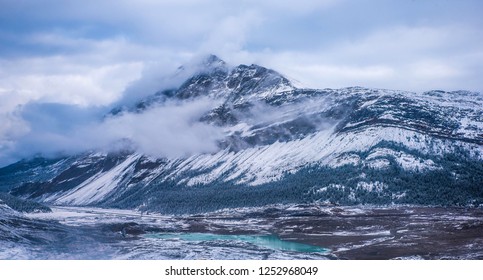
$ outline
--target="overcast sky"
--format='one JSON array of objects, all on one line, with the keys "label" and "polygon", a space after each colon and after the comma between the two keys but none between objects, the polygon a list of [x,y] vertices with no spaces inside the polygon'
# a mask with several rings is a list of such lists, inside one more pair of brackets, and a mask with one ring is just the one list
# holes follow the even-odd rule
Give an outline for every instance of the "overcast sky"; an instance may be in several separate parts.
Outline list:
[{"label": "overcast sky", "polygon": [[[18,106],[30,102],[51,102],[88,107],[109,104],[119,99],[132,82],[148,75],[155,79],[200,55],[214,53],[231,65],[256,63],[276,70],[308,87],[323,88],[358,86],[407,90],[420,92],[432,89],[456,90],[461,89],[483,91],[483,0],[320,0],[316,1],[246,0],[229,1],[223,0],[168,0],[164,1],[144,0],[86,0],[80,1],[58,0],[0,0],[0,119],[0,146],[26,131],[25,120],[11,115]],[[139,89],[152,90],[149,86]]]}]

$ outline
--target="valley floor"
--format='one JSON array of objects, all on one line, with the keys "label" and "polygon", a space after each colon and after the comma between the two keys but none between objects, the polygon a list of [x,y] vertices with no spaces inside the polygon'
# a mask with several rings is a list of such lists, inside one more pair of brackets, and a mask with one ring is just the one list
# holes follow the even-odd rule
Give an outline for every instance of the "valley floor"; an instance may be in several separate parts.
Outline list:
[{"label": "valley floor", "polygon": [[53,207],[53,213],[38,213],[15,217],[0,217],[0,259],[483,259],[483,209],[419,207],[324,207],[313,205],[277,205],[268,207],[228,209],[204,214],[175,216],[125,210],[76,207]]}]

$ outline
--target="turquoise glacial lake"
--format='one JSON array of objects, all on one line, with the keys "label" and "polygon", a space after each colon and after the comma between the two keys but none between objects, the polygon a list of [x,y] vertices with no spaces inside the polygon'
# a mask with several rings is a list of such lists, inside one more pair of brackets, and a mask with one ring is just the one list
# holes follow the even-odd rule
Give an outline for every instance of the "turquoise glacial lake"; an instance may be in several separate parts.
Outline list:
[{"label": "turquoise glacial lake", "polygon": [[169,240],[179,240],[191,242],[216,241],[238,241],[250,243],[262,247],[278,250],[302,252],[311,252],[326,253],[330,251],[325,248],[296,242],[280,240],[277,236],[271,235],[262,236],[258,235],[224,235],[208,233],[175,233],[171,234],[145,234],[144,237],[149,238],[153,238]]}]

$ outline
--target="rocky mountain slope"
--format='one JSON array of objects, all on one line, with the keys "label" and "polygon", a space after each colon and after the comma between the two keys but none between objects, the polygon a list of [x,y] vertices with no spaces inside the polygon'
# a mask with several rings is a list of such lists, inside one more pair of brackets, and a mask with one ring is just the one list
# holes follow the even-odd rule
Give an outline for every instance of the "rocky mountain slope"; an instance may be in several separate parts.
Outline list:
[{"label": "rocky mountain slope", "polygon": [[376,204],[483,205],[483,94],[464,91],[449,92],[438,90],[421,93],[354,87],[338,89],[310,89],[297,87],[276,71],[256,65],[240,65],[232,68],[214,55],[203,60],[202,69],[177,88],[162,90],[134,104],[116,107],[106,114],[106,118],[117,118],[127,112],[143,114],[169,101],[190,102],[203,98],[211,100],[214,105],[197,121],[222,130],[223,136],[216,144],[219,150],[211,153],[201,153],[175,158],[157,158],[140,153],[128,147],[118,152],[95,151],[53,159],[37,158],[24,160],[0,169],[0,189],[17,196],[47,203],[63,205],[94,205],[108,207],[133,208],[175,213],[207,211],[228,207],[244,207],[279,203]]}]

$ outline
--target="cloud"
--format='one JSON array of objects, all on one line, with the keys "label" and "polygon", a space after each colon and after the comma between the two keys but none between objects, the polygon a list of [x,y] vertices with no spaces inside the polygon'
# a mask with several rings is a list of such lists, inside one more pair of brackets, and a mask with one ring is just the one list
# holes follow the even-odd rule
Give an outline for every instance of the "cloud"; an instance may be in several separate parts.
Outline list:
[{"label": "cloud", "polygon": [[107,144],[119,139],[128,139],[132,141],[137,150],[141,153],[157,157],[166,157],[171,158],[184,157],[199,153],[213,152],[217,150],[216,142],[222,139],[223,135],[221,129],[204,123],[198,122],[201,116],[214,107],[213,100],[205,99],[200,99],[195,101],[175,102],[166,104],[160,107],[153,108],[141,114],[136,114],[128,113],[118,117],[108,119],[95,129],[100,133],[106,135],[102,141]]},{"label": "cloud", "polygon": [[260,15],[253,11],[248,11],[236,16],[230,16],[223,19],[218,24],[209,34],[207,38],[203,43],[200,50],[203,53],[212,53],[215,49],[218,56],[229,56],[242,50],[243,50],[247,37],[250,31],[261,23],[263,19],[261,19]]},{"label": "cloud", "polygon": [[10,152],[16,149],[17,140],[27,134],[29,130],[26,122],[16,113],[9,112],[7,113],[0,113],[0,119],[2,120],[0,123],[0,167],[7,163],[11,163],[17,160],[22,159]]},{"label": "cloud", "polygon": [[[79,129],[92,124],[100,117],[100,109],[87,108],[74,105],[30,102],[30,103],[20,106],[12,113],[5,114],[12,125],[2,134],[5,145],[0,148],[0,164],[8,163],[12,159],[18,159],[30,157],[36,154],[42,154],[50,156],[58,155],[64,152],[80,152],[90,148],[88,144],[78,137]],[[70,147],[69,151],[66,150]]]},{"label": "cloud", "polygon": [[[83,105],[104,105],[110,103],[119,98],[126,85],[139,78],[144,65],[140,60],[133,59],[128,56],[133,46],[126,42],[120,41],[95,41],[85,40],[76,45],[77,50],[75,54],[66,55],[62,54],[43,56],[26,57],[0,58],[0,95],[7,95],[14,96],[17,101],[15,105],[24,104],[29,101],[36,100],[41,100],[45,102],[54,102]],[[52,41],[69,41],[74,39],[56,36]],[[33,37],[33,41],[38,40]]]},{"label": "cloud", "polygon": [[334,88],[352,86],[360,86],[408,90],[417,92],[434,89],[456,90],[463,89],[479,91],[483,91],[483,84],[478,77],[483,70],[483,58],[482,54],[483,40],[475,41],[475,37],[483,37],[480,30],[469,29],[460,25],[453,25],[433,28],[425,27],[417,27],[411,28],[398,26],[380,29],[357,40],[335,42],[333,45],[310,51],[268,51],[263,53],[255,54],[262,63],[292,77],[310,87],[322,88],[329,87]]},{"label": "cloud", "polygon": [[[17,105],[25,104],[31,101],[49,102],[87,106],[101,106],[110,104],[122,97],[125,90],[142,77],[146,80],[142,83],[147,84],[146,78],[153,76],[162,77],[173,71],[191,56],[181,53],[175,54],[162,48],[154,48],[131,42],[123,38],[116,38],[99,40],[74,38],[60,33],[51,34],[41,33],[25,39],[34,44],[46,44],[46,46],[69,46],[69,52],[47,55],[0,57],[0,92],[1,104],[5,104],[4,100],[8,97],[9,106],[0,106],[0,113],[14,110]],[[153,93],[160,88],[146,87],[146,92],[137,92],[140,96]],[[157,73],[150,76],[148,72]],[[140,87],[140,91],[145,89]]]},{"label": "cloud", "polygon": [[[54,101],[67,104],[90,105],[98,104],[99,105],[108,104],[117,99],[127,83],[133,79],[141,67],[140,64],[126,64],[103,66],[98,68],[82,69],[68,73],[48,74],[32,73],[15,76],[11,75],[0,79],[0,83],[4,91],[9,91],[17,96],[19,104],[26,100],[35,100]],[[47,64],[49,60],[42,62]]]},{"label": "cloud", "polygon": [[[477,4],[441,5],[434,1],[392,4],[370,1],[364,4],[334,0],[318,1],[302,0],[295,3],[288,1],[261,1],[248,0],[231,3],[219,0],[197,1],[95,1],[79,2],[48,0],[41,3],[26,1],[3,1],[0,16],[7,22],[0,30],[0,38],[4,38],[4,55],[0,55],[0,88],[25,96],[50,101],[106,104],[120,97],[120,93],[136,79],[155,68],[163,72],[173,69],[200,54],[215,53],[232,63],[259,63],[275,69],[312,87],[340,87],[357,85],[421,91],[436,88],[481,90],[483,86],[476,77],[482,72],[481,62],[482,36],[474,10]],[[426,70],[425,65],[440,66],[434,71]],[[14,23],[25,22],[24,28]],[[17,55],[8,56],[11,51]]]},{"label": "cloud", "polygon": [[220,128],[199,122],[200,117],[215,105],[213,100],[199,99],[195,101],[173,101],[150,108],[141,113],[125,112],[117,116],[104,117],[108,108],[98,107],[81,107],[77,105],[71,105],[47,103],[31,103],[23,106],[16,116],[11,116],[8,123],[3,122],[0,131],[3,138],[0,138],[0,165],[10,163],[13,159],[27,158],[37,154],[48,157],[72,155],[91,150],[110,151],[114,148],[133,149],[140,153],[155,157],[167,157],[172,158],[189,156],[194,154],[217,151],[217,141],[221,139],[223,135]]}]

